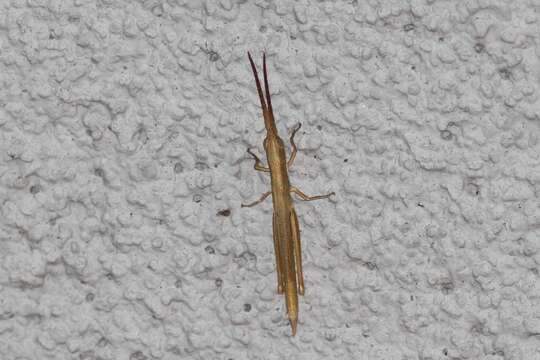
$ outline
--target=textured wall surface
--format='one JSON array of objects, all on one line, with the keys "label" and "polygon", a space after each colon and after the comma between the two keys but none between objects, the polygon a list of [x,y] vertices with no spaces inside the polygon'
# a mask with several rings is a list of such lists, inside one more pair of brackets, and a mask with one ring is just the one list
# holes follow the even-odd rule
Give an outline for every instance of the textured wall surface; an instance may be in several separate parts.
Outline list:
[{"label": "textured wall surface", "polygon": [[[427,360],[450,359],[516,360],[540,359],[540,99],[540,2],[532,0],[250,1],[150,0],[146,1],[0,0],[0,359],[152,360],[157,359],[328,359]],[[252,147],[261,155],[264,127],[246,51],[250,50],[259,63],[266,48],[275,113],[282,136],[299,121],[304,125],[296,137],[300,150],[290,178],[309,195],[335,191],[332,201],[296,202],[302,233],[306,295],[300,298],[299,334],[292,339],[282,296],[277,296],[271,228],[271,201],[243,210],[239,204],[255,200],[270,186],[267,174],[256,172],[245,148]]]}]

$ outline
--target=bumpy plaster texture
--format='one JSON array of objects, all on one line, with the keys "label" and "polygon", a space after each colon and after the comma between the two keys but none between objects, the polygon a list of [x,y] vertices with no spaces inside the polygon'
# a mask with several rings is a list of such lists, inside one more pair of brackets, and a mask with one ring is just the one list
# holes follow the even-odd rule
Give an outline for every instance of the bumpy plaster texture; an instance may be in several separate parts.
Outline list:
[{"label": "bumpy plaster texture", "polygon": [[[510,360],[540,359],[540,201],[540,134],[539,65],[540,3],[532,0],[274,1],[165,1],[4,0],[0,2],[0,359],[149,359],[347,359],[414,360],[459,359]],[[262,150],[263,124],[246,50],[258,58],[267,49],[274,108],[282,135],[299,121],[304,125],[297,138],[300,151],[290,178],[308,194],[336,191],[333,201],[296,202],[302,231],[306,293],[300,300],[299,333],[291,339],[282,296],[277,296],[271,228],[271,201],[246,210],[239,207],[269,189],[268,175],[254,172],[246,147]]]}]

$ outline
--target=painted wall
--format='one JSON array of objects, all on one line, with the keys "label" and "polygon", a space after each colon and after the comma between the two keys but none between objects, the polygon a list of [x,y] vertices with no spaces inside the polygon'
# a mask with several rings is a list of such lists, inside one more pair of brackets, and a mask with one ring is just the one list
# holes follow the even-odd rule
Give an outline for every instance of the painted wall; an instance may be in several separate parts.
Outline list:
[{"label": "painted wall", "polygon": [[[0,8],[0,359],[150,360],[155,359],[340,359],[407,360],[469,359],[498,360],[540,359],[540,201],[539,2],[530,0],[292,1],[164,1],[2,0]],[[304,125],[296,137],[300,149],[290,178],[308,195],[336,191],[333,201],[296,202],[302,234],[306,295],[300,299],[300,319],[297,337],[291,338],[283,298],[276,293],[270,200],[254,208],[240,209],[240,203],[254,200],[270,187],[267,174],[255,172],[247,147],[262,155],[263,123],[246,51],[250,50],[260,64],[262,50],[267,51],[274,110],[282,136],[300,121]]]}]

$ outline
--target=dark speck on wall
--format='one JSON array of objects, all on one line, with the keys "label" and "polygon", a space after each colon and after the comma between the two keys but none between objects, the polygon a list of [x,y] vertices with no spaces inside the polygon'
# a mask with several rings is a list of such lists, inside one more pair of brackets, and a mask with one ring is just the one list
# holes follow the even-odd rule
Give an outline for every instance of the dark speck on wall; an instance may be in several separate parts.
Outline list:
[{"label": "dark speck on wall", "polygon": [[510,69],[506,68],[501,68],[500,70],[499,68],[499,73],[501,77],[501,78],[505,79],[509,79],[511,77],[511,73]]},{"label": "dark speck on wall", "polygon": [[475,52],[480,53],[484,51],[485,47],[482,43],[476,43],[474,46],[474,48]]},{"label": "dark speck on wall", "polygon": [[445,130],[441,131],[440,135],[443,140],[450,140],[452,137],[452,133],[448,130]]},{"label": "dark speck on wall", "polygon": [[411,23],[404,25],[403,28],[404,31],[407,32],[411,31],[415,29],[415,25]]},{"label": "dark speck on wall", "polygon": [[131,354],[129,359],[132,360],[146,360],[149,358],[145,355],[144,355],[142,351],[137,351]]},{"label": "dark speck on wall", "polygon": [[177,173],[181,173],[183,171],[183,167],[181,163],[176,163],[174,166],[174,172]]},{"label": "dark speck on wall", "polygon": [[195,164],[195,168],[200,171],[203,171],[209,169],[209,167],[206,163],[202,162],[198,162]]},{"label": "dark speck on wall", "polygon": [[229,209],[224,209],[217,212],[218,217],[219,216],[222,216],[227,217],[231,215],[231,210]]},{"label": "dark speck on wall", "polygon": [[215,62],[219,60],[220,58],[219,54],[218,53],[214,51],[211,51],[207,54],[209,55],[209,59],[211,62]]}]

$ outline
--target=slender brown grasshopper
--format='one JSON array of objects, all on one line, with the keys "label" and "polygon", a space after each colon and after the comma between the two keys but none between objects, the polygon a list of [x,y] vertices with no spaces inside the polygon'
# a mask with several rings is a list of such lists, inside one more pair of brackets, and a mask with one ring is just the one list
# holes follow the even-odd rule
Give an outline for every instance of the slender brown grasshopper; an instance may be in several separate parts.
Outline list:
[{"label": "slender brown grasshopper", "polygon": [[261,160],[248,148],[248,152],[255,160],[254,170],[269,172],[271,179],[271,191],[266,192],[255,202],[248,204],[242,204],[242,207],[249,207],[259,204],[272,194],[273,206],[273,235],[277,274],[277,293],[282,294],[285,290],[286,307],[292,330],[292,336],[296,334],[298,315],[298,293],[304,296],[304,285],[302,267],[300,234],[298,221],[290,194],[291,192],[296,194],[303,200],[307,201],[327,198],[335,193],[316,196],[308,196],[289,183],[288,170],[292,165],[296,155],[297,148],[294,142],[294,136],[300,128],[301,123],[293,130],[290,136],[290,141],[292,150],[289,160],[286,160],[284,143],[278,134],[273,114],[267,76],[266,58],[263,52],[263,71],[266,96],[266,102],[261,86],[256,67],[249,52],[248,56],[255,79],[257,89],[261,104],[267,134],[263,144],[267,155],[268,167],[263,166]]}]

